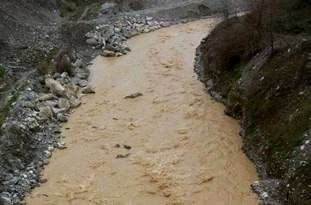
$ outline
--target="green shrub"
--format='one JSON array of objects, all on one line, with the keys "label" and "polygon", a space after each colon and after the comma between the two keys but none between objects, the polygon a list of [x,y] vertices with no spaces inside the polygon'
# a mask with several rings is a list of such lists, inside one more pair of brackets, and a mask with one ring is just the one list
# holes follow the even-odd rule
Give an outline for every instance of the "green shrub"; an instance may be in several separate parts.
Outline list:
[{"label": "green shrub", "polygon": [[45,74],[51,73],[55,71],[56,70],[56,66],[54,62],[54,59],[57,54],[59,50],[59,49],[56,48],[52,50],[40,61],[39,62],[37,67],[40,73]]},{"label": "green shrub", "polygon": [[57,4],[60,11],[61,16],[64,17],[73,12],[77,10],[78,7],[75,1],[61,0],[57,0]]},{"label": "green shrub", "polygon": [[3,66],[1,64],[0,67],[0,78],[3,78],[5,74],[5,70]]},{"label": "green shrub", "polygon": [[18,92],[17,92],[8,99],[2,107],[0,107],[0,127],[3,124],[12,105],[18,98],[20,94],[19,90]]}]

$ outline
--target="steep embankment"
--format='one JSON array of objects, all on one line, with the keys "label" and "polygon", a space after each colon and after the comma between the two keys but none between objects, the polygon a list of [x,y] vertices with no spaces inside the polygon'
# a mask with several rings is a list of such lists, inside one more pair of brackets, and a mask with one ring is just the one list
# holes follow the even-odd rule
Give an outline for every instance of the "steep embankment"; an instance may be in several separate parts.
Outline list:
[{"label": "steep embankment", "polygon": [[57,13],[53,12],[57,7],[49,1],[44,1],[45,3],[38,1],[23,1],[14,0],[10,1],[2,1],[0,7],[0,110],[0,124],[2,124],[4,114],[1,109],[5,106],[5,98],[10,94],[11,89],[15,87],[15,82],[21,78],[27,73],[32,70],[40,58],[51,49],[52,49],[57,37],[57,33],[55,31],[55,23],[59,21]]},{"label": "steep embankment", "polygon": [[83,99],[83,105],[72,113],[68,122],[64,127],[63,132],[67,146],[67,150],[59,151],[52,157],[50,165],[44,171],[44,183],[33,192],[27,199],[28,204],[34,205],[71,204],[135,204],[162,205],[166,204],[227,205],[258,205],[255,194],[251,192],[250,186],[256,178],[256,170],[241,150],[238,122],[223,114],[224,107],[209,97],[193,74],[193,61],[195,49],[199,42],[215,25],[218,19],[209,19],[170,27],[134,38],[128,42],[133,52],[119,58],[109,58],[97,57],[92,68],[91,82],[95,87],[96,94]]},{"label": "steep embankment", "polygon": [[198,50],[197,65],[196,70],[200,77],[214,97],[224,102],[227,107],[227,113],[242,120],[242,132],[244,144],[244,150],[257,165],[260,174],[263,180],[253,188],[264,191],[261,195],[267,204],[292,204],[307,205],[311,203],[311,145],[310,141],[311,111],[310,85],[311,57],[310,20],[311,8],[310,1],[296,1],[281,1],[273,5],[273,16],[269,12],[271,8],[266,5],[257,8],[251,13],[241,18],[234,18],[219,25],[202,43]]}]

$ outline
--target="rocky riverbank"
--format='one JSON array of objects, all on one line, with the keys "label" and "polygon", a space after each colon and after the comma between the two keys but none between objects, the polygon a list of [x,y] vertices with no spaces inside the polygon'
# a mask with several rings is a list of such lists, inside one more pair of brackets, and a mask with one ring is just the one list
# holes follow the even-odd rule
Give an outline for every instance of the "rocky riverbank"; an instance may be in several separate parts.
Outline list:
[{"label": "rocky riverbank", "polygon": [[310,204],[311,183],[310,166],[311,162],[310,129],[310,57],[311,53],[310,40],[310,22],[306,20],[310,18],[310,2],[300,1],[288,1],[284,0],[275,5],[273,17],[269,17],[269,10],[264,9],[267,5],[255,8],[253,12],[243,17],[235,18],[221,24],[207,37],[203,41],[197,50],[196,65],[195,69],[200,79],[206,86],[210,94],[226,105],[228,114],[241,120],[242,129],[241,133],[244,143],[244,150],[256,164],[261,180],[255,183],[253,187],[259,194],[265,204],[293,204],[306,205]]},{"label": "rocky riverbank", "polygon": [[[93,89],[88,85],[89,70],[82,60],[77,56],[69,57],[66,52],[63,57],[70,59],[64,62],[66,67],[70,67],[71,72],[67,72],[43,75],[34,72],[27,81],[26,85],[12,97],[12,107],[7,117],[2,126],[1,146],[0,149],[3,156],[0,161],[1,167],[1,190],[0,199],[3,204],[19,204],[23,198],[25,193],[42,181],[40,178],[40,171],[44,165],[48,165],[48,160],[55,148],[65,149],[61,135],[60,128],[62,123],[67,121],[67,116],[72,108],[77,108],[81,103],[81,95],[94,93]],[[131,50],[126,44],[126,39],[136,35],[154,30],[169,25],[163,22],[152,21],[152,17],[142,17],[143,21],[132,17],[124,17],[110,25],[97,25],[94,30],[86,34],[86,43],[94,49],[100,49],[102,54],[107,57],[124,55]]]}]

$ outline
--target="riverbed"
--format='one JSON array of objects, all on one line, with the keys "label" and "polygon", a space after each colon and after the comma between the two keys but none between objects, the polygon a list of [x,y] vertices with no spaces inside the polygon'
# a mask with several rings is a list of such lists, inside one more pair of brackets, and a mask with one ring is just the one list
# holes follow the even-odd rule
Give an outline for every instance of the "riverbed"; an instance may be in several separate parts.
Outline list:
[{"label": "riverbed", "polygon": [[63,133],[67,145],[67,149],[56,152],[43,173],[43,177],[47,182],[38,187],[26,199],[28,205],[106,205],[223,205],[258,205],[259,202],[249,186],[257,179],[255,167],[241,149],[242,143],[239,134],[240,126],[238,122],[224,114],[224,106],[210,98],[193,72],[194,51],[201,41],[214,27],[218,23],[217,19],[210,18],[184,24],[180,24],[136,37],[128,41],[132,52],[125,56],[114,58],[97,57],[93,63],[90,82],[95,88],[96,94],[83,98],[83,105],[72,112],[68,123],[64,124]]}]

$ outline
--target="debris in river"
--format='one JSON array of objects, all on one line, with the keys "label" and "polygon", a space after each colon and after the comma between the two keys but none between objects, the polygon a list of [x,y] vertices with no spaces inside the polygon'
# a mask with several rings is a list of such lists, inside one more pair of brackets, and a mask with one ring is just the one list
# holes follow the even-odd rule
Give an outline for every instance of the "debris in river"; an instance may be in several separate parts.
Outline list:
[{"label": "debris in river", "polygon": [[211,177],[210,177],[201,181],[200,184],[203,184],[208,183],[214,180],[215,177],[213,176]]},{"label": "debris in river", "polygon": [[123,97],[126,99],[131,99],[143,96],[143,94],[139,92]]},{"label": "debris in river", "polygon": [[123,145],[124,148],[129,150],[133,148],[132,147],[128,145]]},{"label": "debris in river", "polygon": [[122,154],[118,154],[116,157],[116,159],[126,158],[130,156],[130,153],[123,155]]},{"label": "debris in river", "polygon": [[178,128],[177,133],[183,135],[188,133],[188,129],[186,128],[181,128],[183,129],[179,129]]}]

